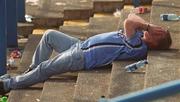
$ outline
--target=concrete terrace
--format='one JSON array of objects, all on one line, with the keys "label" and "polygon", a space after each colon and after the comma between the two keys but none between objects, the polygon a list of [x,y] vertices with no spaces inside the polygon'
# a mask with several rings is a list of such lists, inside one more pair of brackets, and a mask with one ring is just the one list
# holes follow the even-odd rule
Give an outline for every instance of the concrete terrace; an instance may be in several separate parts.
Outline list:
[{"label": "concrete terrace", "polygon": [[[162,83],[180,78],[180,50],[180,41],[179,43],[180,35],[180,25],[179,21],[168,22],[166,21],[161,21],[159,17],[161,13],[174,13],[180,15],[180,0],[150,0],[150,2],[146,3],[142,0],[145,6],[151,9],[151,12],[143,14],[139,14],[139,16],[152,23],[157,24],[169,29],[173,40],[172,46],[170,50],[153,51],[149,51],[148,56],[149,64],[141,70],[135,73],[129,73],[125,72],[124,67],[128,64],[135,62],[136,61],[116,61],[109,65],[90,71],[82,71],[78,72],[66,73],[59,75],[53,76],[43,83],[37,84],[25,89],[15,90],[11,91],[8,95],[9,95],[8,102],[97,102],[100,97],[103,96],[110,98],[125,94],[160,84]],[[33,16],[33,20],[31,23],[25,22],[18,22],[18,28],[19,36],[21,36],[21,39],[19,39],[19,45],[24,49],[22,59],[16,63],[19,63],[17,70],[9,70],[9,73],[14,74],[19,74],[25,71],[30,63],[33,54],[36,46],[39,42],[42,36],[43,32],[47,29],[55,29],[68,34],[76,37],[80,39],[84,40],[94,35],[101,33],[113,31],[123,28],[123,22],[127,16],[132,10],[133,8],[131,0],[26,0],[26,14]],[[152,102],[179,102],[179,95],[175,95],[173,96],[158,100]],[[117,8],[120,10],[120,14],[118,17],[113,15]],[[22,42],[22,38],[27,39],[27,42]],[[56,55],[55,51],[52,56],[52,57]]]}]

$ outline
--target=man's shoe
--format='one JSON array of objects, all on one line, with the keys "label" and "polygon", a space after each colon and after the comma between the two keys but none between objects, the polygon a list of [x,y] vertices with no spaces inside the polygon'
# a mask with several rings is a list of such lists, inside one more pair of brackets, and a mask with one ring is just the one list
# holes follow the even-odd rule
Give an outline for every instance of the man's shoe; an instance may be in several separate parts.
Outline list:
[{"label": "man's shoe", "polygon": [[8,74],[5,74],[1,76],[0,75],[0,80],[10,79],[8,78],[12,77]]},{"label": "man's shoe", "polygon": [[4,81],[0,80],[0,95],[4,95],[5,94],[9,92],[5,91],[3,82]]}]

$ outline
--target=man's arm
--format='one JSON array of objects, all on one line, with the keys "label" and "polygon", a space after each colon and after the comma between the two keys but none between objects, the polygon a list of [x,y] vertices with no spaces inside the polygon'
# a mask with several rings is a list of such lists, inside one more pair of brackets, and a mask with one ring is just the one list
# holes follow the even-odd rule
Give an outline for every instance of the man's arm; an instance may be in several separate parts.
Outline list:
[{"label": "man's arm", "polygon": [[149,26],[149,23],[145,21],[145,20],[138,16],[134,14],[129,14],[128,17],[124,22],[124,26],[125,34],[127,37],[128,38],[129,38],[133,37],[137,29],[138,30],[147,30]]}]

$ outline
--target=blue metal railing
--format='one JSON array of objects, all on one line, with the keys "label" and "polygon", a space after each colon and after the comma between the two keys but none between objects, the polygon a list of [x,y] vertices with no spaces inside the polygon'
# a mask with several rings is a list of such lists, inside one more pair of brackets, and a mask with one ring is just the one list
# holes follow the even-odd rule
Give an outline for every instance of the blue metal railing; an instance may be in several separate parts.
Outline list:
[{"label": "blue metal railing", "polygon": [[140,91],[135,92],[125,95],[117,97],[110,99],[101,98],[99,101],[100,102],[146,102],[154,100],[165,97],[174,95],[175,94],[180,93],[180,80],[174,80],[176,81],[171,81],[157,86],[148,88]]},{"label": "blue metal railing", "polygon": [[17,20],[20,22],[25,22],[25,0],[17,0],[17,4],[16,2],[17,6],[16,4],[17,10]]},{"label": "blue metal railing", "polygon": [[6,0],[0,0],[0,75],[2,75],[6,73],[6,37],[7,39],[6,35],[7,37],[6,33],[7,35],[6,28]]},{"label": "blue metal railing", "polygon": [[18,47],[17,38],[17,17],[16,8],[17,10],[16,5],[16,0],[6,0],[6,11],[7,17],[6,15],[7,19],[7,27],[6,25],[7,29],[7,47]]}]

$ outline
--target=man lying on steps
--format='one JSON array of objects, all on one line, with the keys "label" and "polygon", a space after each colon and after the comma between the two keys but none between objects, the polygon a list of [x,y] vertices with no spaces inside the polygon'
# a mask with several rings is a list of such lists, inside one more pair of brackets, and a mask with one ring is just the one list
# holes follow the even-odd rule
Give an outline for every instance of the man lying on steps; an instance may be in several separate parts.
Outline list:
[{"label": "man lying on steps", "polygon": [[[147,51],[150,49],[168,49],[172,43],[170,35],[168,31],[159,26],[148,23],[138,16],[134,14],[130,14],[124,22],[124,33],[120,33],[117,31],[105,33],[93,36],[88,39],[84,41],[80,41],[79,39],[72,37],[60,32],[53,30],[49,30],[45,32],[35,51],[30,68],[24,73],[20,75],[3,79],[0,80],[0,94],[6,93],[14,89],[24,88],[46,80],[53,75],[59,74],[72,71],[86,70],[90,70],[94,68],[106,65],[111,63],[115,60],[122,60],[133,59],[135,60],[146,59],[147,55]],[[51,55],[53,50],[59,52],[59,55],[55,56],[53,59],[49,59],[50,55]]]}]

